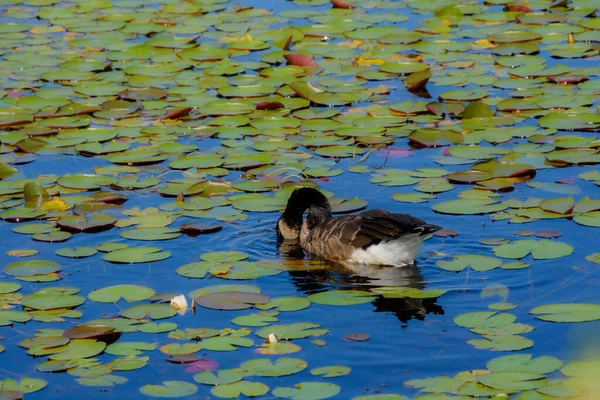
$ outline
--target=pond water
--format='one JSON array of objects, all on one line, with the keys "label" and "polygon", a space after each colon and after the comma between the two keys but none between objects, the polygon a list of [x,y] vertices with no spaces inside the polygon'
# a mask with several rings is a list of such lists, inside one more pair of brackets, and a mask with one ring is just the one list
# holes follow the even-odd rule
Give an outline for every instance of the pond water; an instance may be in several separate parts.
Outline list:
[{"label": "pond water", "polygon": [[[131,397],[349,399],[441,399],[507,398],[523,400],[598,399],[600,306],[599,275],[600,218],[598,116],[600,28],[595,1],[514,3],[510,1],[364,2],[320,1],[105,1],[5,0],[0,7],[0,178],[0,262],[0,399],[54,399]],[[356,266],[352,269],[308,257],[295,243],[277,243],[275,225],[293,187],[300,184],[318,186],[331,199],[337,214],[375,208],[409,213],[446,229],[425,241],[415,265],[403,267]],[[183,294],[194,308],[178,314],[169,299]],[[269,332],[279,337],[279,344],[264,344]]]}]

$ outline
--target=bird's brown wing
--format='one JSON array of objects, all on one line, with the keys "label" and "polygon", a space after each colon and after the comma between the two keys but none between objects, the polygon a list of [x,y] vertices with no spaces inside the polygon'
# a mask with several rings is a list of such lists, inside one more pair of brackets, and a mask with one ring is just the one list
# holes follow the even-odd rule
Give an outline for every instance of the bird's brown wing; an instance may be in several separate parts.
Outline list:
[{"label": "bird's brown wing", "polygon": [[415,217],[405,214],[395,214],[382,210],[375,209],[358,214],[340,218],[336,223],[339,237],[341,242],[345,244],[349,244],[356,248],[362,248],[385,241],[396,239],[406,234],[425,231],[427,227],[434,227]]}]

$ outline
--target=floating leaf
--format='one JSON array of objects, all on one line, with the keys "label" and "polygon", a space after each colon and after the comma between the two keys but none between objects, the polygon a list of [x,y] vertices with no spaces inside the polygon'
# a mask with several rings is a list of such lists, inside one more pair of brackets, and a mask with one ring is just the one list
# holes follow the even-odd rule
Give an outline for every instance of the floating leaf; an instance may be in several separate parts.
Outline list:
[{"label": "floating leaf", "polygon": [[557,258],[567,256],[573,252],[573,248],[569,245],[565,243],[547,240],[520,240],[497,246],[493,249],[494,254],[500,257],[518,259],[523,258],[530,254],[537,260]]},{"label": "floating leaf", "polygon": [[533,308],[530,313],[535,315],[537,319],[553,322],[581,322],[592,321],[600,319],[600,305],[595,304],[577,303],[565,303],[563,304],[549,304]]},{"label": "floating leaf", "polygon": [[243,362],[240,366],[246,376],[266,376],[275,377],[295,374],[306,369],[307,365],[305,361],[298,358],[292,358],[282,357],[273,363],[267,358],[259,358],[252,360]]},{"label": "floating leaf", "polygon": [[228,336],[223,336],[221,337],[213,337],[205,339],[201,342],[202,348],[206,350],[221,351],[233,351],[237,349],[237,347],[251,347],[254,343],[251,339],[242,337]]},{"label": "floating leaf", "polygon": [[493,372],[517,372],[521,371],[528,372],[532,372],[542,374],[547,374],[562,368],[562,362],[555,357],[545,356],[541,356],[533,359],[531,354],[515,354],[499,357],[488,361],[487,366],[488,369]]},{"label": "floating leaf", "polygon": [[331,305],[355,305],[369,302],[375,299],[371,293],[367,291],[353,290],[333,290],[310,295],[308,298],[311,302],[318,304]]},{"label": "floating leaf", "polygon": [[276,397],[298,400],[314,400],[330,398],[337,395],[342,389],[338,386],[330,383],[320,382],[301,382],[292,387],[276,387],[272,392]]},{"label": "floating leaf", "polygon": [[316,376],[320,375],[325,378],[335,377],[347,375],[351,372],[351,368],[344,366],[329,366],[325,367],[314,368],[310,371],[311,375]]},{"label": "floating leaf", "polygon": [[151,397],[168,398],[175,398],[189,396],[195,394],[198,390],[196,385],[183,381],[163,381],[161,385],[145,385],[140,388],[140,393]]},{"label": "floating leaf", "polygon": [[169,305],[161,304],[145,304],[141,305],[133,306],[123,310],[120,314],[124,317],[132,319],[143,319],[148,318],[155,319],[162,319],[171,317],[177,313],[177,310]]},{"label": "floating leaf", "polygon": [[162,250],[162,249],[155,247],[136,247],[134,248],[128,248],[112,251],[102,257],[104,260],[115,263],[141,263],[159,261],[171,257],[171,252]]},{"label": "floating leaf", "polygon": [[459,272],[469,267],[478,272],[487,271],[497,268],[502,264],[502,261],[496,258],[487,256],[472,254],[464,254],[462,255],[455,256],[453,260],[449,261],[440,260],[436,264],[441,268],[450,271],[454,271]]},{"label": "floating leaf", "polygon": [[118,302],[121,298],[129,302],[134,302],[148,299],[156,293],[154,290],[143,286],[122,284],[103,288],[92,291],[88,296],[88,299],[99,302]]},{"label": "floating leaf", "polygon": [[514,315],[506,313],[489,312],[485,311],[486,312],[474,312],[463,314],[454,318],[453,322],[459,326],[469,328],[492,328],[507,325],[515,322],[516,318]]},{"label": "floating leaf", "polygon": [[546,383],[544,375],[538,373],[532,372],[518,371],[520,372],[494,372],[490,374],[477,375],[477,380],[481,383],[489,387],[503,390],[514,391],[528,390],[537,388],[545,385]]},{"label": "floating leaf", "polygon": [[207,308],[222,310],[238,310],[250,308],[256,304],[264,304],[269,302],[269,298],[264,295],[256,293],[241,292],[235,291],[226,291],[224,292],[218,292],[206,294],[195,298],[196,304]]},{"label": "floating leaf", "polygon": [[52,360],[72,360],[92,357],[103,352],[106,347],[106,344],[92,339],[72,339],[66,346],[57,347],[52,349],[52,354],[48,357]]},{"label": "floating leaf", "polygon": [[85,246],[78,246],[74,248],[63,248],[56,250],[56,254],[63,257],[72,258],[84,258],[92,256],[98,252],[96,248]]},{"label": "floating leaf", "polygon": [[253,397],[260,396],[267,393],[269,391],[269,387],[262,383],[258,382],[252,382],[243,380],[233,383],[216,386],[210,390],[212,394],[218,397],[225,398],[238,398],[242,394],[248,397]]},{"label": "floating leaf", "polygon": [[313,336],[321,336],[327,333],[330,330],[322,328],[319,329],[320,325],[307,322],[299,322],[297,323],[268,326],[260,329],[256,333],[259,337],[266,338],[272,333],[278,338],[286,340],[306,338]]},{"label": "floating leaf", "polygon": [[4,273],[11,276],[25,277],[29,277],[54,273],[59,271],[63,268],[58,264],[50,261],[40,260],[33,260],[29,261],[25,261],[8,264],[4,266]]},{"label": "floating leaf", "polygon": [[483,214],[501,211],[507,208],[507,206],[498,200],[490,199],[461,199],[457,200],[451,200],[434,204],[432,207],[434,211],[446,214],[464,215],[477,214]]},{"label": "floating leaf", "polygon": [[0,326],[8,326],[13,324],[13,322],[17,322],[24,323],[28,321],[32,318],[28,313],[20,311],[8,310],[0,310]]},{"label": "floating leaf", "polygon": [[516,351],[529,348],[533,346],[533,341],[524,337],[516,335],[510,335],[506,336],[488,336],[484,339],[477,339],[469,340],[468,343],[479,349],[498,351]]},{"label": "floating leaf", "polygon": [[143,351],[152,351],[156,349],[156,345],[151,343],[141,342],[119,342],[110,344],[105,350],[106,353],[118,356],[130,356],[139,355],[143,353]]},{"label": "floating leaf", "polygon": [[64,308],[71,308],[79,306],[85,302],[85,297],[74,295],[68,295],[61,293],[52,294],[54,293],[35,292],[24,297],[23,296],[22,305],[36,310],[48,310]]}]

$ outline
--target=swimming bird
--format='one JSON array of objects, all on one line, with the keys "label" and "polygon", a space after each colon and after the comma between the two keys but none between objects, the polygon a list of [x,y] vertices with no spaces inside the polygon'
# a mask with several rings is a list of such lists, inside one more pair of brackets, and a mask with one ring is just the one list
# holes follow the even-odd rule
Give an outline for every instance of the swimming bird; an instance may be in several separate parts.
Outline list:
[{"label": "swimming bird", "polygon": [[[406,214],[393,213],[379,209],[373,209],[360,213],[333,218],[330,202],[320,191],[309,187],[302,187],[294,191],[289,198],[286,208],[278,220],[276,229],[279,239],[288,240],[299,240],[302,249],[312,255],[332,261],[365,264],[400,266],[413,264],[423,242],[429,234],[441,229],[440,226],[429,224],[419,218]],[[303,220],[304,212],[308,209],[308,216]]]}]

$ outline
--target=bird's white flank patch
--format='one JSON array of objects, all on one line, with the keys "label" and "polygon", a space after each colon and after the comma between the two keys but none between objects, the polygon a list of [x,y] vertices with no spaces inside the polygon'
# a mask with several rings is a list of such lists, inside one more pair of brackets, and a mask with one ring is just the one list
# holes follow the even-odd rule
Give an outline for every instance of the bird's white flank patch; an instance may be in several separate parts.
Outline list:
[{"label": "bird's white flank patch", "polygon": [[413,263],[420,249],[422,244],[427,235],[420,236],[419,233],[406,235],[394,240],[369,246],[365,249],[356,249],[347,261],[355,263],[372,264],[386,265],[401,266]]}]

